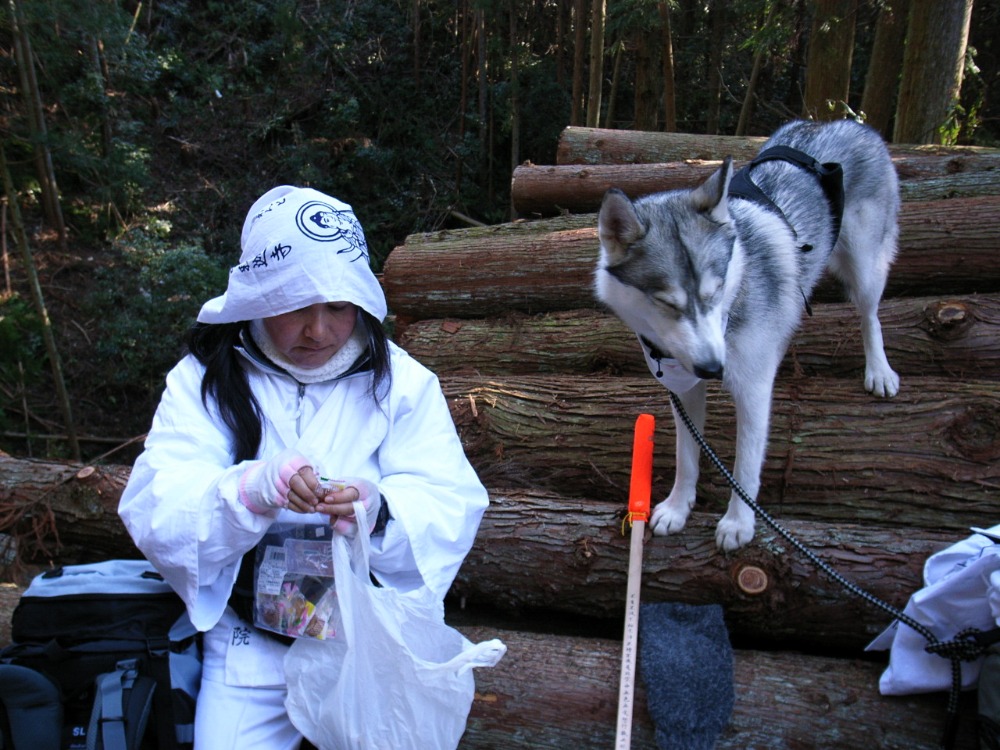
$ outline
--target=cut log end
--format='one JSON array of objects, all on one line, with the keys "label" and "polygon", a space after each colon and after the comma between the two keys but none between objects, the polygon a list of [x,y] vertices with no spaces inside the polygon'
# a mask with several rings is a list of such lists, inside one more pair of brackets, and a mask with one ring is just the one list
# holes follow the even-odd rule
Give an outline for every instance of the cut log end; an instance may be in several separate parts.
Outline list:
[{"label": "cut log end", "polygon": [[737,570],[735,577],[737,585],[741,591],[749,595],[757,595],[766,591],[769,585],[769,578],[766,572],[762,568],[752,565],[744,565]]}]

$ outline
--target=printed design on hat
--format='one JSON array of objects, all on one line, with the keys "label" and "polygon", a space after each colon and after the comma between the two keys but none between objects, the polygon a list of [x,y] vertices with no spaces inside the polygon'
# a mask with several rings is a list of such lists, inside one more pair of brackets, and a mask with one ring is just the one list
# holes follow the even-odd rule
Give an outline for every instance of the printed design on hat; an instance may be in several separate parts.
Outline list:
[{"label": "printed design on hat", "polygon": [[361,225],[351,210],[338,210],[331,205],[320,201],[309,201],[301,206],[296,215],[296,225],[302,233],[311,239],[322,242],[343,241],[348,242],[348,247],[337,250],[338,254],[355,253],[350,262],[363,258],[367,263],[368,259],[367,247]]},{"label": "printed design on hat", "polygon": [[236,266],[231,272],[236,271],[243,273],[262,268],[267,268],[271,262],[277,262],[282,260],[288,256],[292,250],[291,246],[286,244],[278,243],[273,247],[259,254],[253,258]]},{"label": "printed design on hat", "polygon": [[254,224],[267,213],[272,211],[284,204],[288,199],[283,197],[270,203],[253,217],[250,222],[251,226]]}]

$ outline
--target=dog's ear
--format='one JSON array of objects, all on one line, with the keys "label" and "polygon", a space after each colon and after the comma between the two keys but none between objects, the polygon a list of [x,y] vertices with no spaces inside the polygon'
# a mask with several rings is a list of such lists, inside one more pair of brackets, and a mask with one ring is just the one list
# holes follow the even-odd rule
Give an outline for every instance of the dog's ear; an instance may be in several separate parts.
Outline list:
[{"label": "dog's ear", "polygon": [[723,165],[690,194],[696,210],[707,215],[713,221],[719,224],[729,222],[728,203],[728,189],[732,176],[732,158],[728,156],[724,158]]},{"label": "dog's ear", "polygon": [[644,229],[630,199],[619,188],[611,188],[605,193],[598,217],[598,231],[601,244],[609,256],[610,265],[614,265],[624,260],[628,247],[641,238],[644,234]]}]

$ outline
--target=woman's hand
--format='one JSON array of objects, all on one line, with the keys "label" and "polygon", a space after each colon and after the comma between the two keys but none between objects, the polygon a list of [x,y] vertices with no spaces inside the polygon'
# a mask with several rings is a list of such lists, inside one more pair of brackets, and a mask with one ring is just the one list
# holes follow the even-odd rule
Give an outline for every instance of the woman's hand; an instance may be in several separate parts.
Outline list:
[{"label": "woman's hand", "polygon": [[263,513],[276,508],[287,508],[300,513],[313,513],[321,499],[323,492],[318,478],[308,459],[292,449],[287,449],[268,460],[257,462],[245,471],[240,482],[240,500],[247,508],[256,513]]},{"label": "woman's hand", "polygon": [[357,520],[354,513],[354,502],[360,501],[365,509],[366,513],[365,521],[368,525],[369,531],[374,528],[382,502],[381,495],[376,484],[364,479],[357,478],[353,479],[338,480],[337,484],[345,485],[343,489],[332,489],[327,492],[319,504],[314,507],[314,511],[330,515],[333,527],[336,531],[349,536],[357,531]]}]

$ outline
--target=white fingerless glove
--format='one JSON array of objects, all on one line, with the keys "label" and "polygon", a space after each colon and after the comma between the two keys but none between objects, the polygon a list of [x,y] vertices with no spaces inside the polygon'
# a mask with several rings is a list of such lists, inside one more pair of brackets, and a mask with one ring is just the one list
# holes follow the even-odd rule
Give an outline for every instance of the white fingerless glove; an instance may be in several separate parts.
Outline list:
[{"label": "white fingerless glove", "polygon": [[[376,484],[364,479],[357,478],[340,480],[345,484],[345,490],[352,487],[358,491],[358,501],[363,505],[366,515],[365,521],[368,525],[369,532],[374,530],[382,503],[382,497]],[[347,536],[353,536],[357,530],[357,518],[353,515],[339,517],[332,527],[338,532]]]},{"label": "white fingerless glove", "polygon": [[239,491],[240,499],[244,506],[255,513],[261,514],[273,509],[288,507],[289,481],[301,468],[312,465],[310,461],[293,449],[286,449],[270,459],[254,463],[244,473],[240,480]]}]

